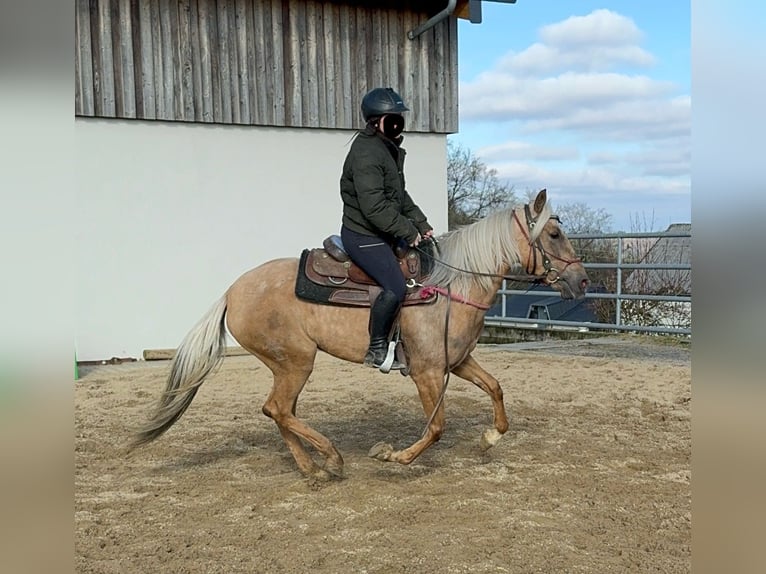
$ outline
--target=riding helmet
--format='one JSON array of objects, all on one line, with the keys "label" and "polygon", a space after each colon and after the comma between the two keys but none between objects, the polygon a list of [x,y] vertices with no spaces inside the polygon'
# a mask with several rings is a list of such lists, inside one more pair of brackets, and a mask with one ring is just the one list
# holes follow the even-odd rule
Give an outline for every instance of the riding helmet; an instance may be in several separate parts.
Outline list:
[{"label": "riding helmet", "polygon": [[368,92],[363,98],[361,105],[362,113],[365,121],[387,114],[394,113],[399,114],[403,112],[409,111],[399,94],[390,88],[375,88]]}]

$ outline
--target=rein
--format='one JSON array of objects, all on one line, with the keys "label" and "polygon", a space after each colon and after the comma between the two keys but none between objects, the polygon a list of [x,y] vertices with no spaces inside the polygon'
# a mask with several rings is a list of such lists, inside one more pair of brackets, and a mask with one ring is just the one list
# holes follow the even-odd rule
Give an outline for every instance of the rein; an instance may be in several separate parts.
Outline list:
[{"label": "rein", "polygon": [[[453,270],[476,276],[490,277],[519,282],[552,284],[557,282],[563,272],[569,265],[580,262],[582,259],[567,260],[550,253],[545,250],[539,237],[534,243],[530,238],[538,220],[531,215],[529,205],[524,205],[527,226],[523,225],[517,214],[516,210],[512,211],[514,220],[518,225],[531,249],[524,267],[526,274],[501,274],[473,271],[453,266],[440,259],[434,257],[416,246],[415,249],[435,262]],[[544,273],[536,275],[528,272],[530,259],[532,259],[532,272],[537,266],[537,249],[542,253]],[[551,257],[565,263],[564,268],[560,271],[551,265]],[[450,296],[454,300],[477,307],[479,305],[455,296]],[[442,288],[433,287],[435,291],[446,295]],[[550,219],[560,220],[557,215],[552,215]],[[430,239],[438,246],[435,238]]]},{"label": "rein", "polygon": [[438,293],[444,295],[449,299],[483,310],[489,310],[491,306],[471,301],[459,295],[454,295],[447,289],[433,285],[424,285],[420,292],[423,299],[427,298],[434,293]]}]

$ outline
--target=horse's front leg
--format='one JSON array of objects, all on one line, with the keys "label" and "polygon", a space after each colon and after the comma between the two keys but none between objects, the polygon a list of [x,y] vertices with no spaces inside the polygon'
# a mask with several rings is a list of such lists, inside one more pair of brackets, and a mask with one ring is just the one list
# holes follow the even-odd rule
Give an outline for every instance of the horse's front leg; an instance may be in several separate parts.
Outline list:
[{"label": "horse's front leg", "polygon": [[494,427],[484,431],[481,440],[481,448],[486,450],[495,445],[509,428],[509,424],[503,400],[503,392],[498,381],[478,364],[476,360],[469,354],[462,363],[452,369],[454,374],[476,385],[488,394],[492,400],[494,416]]},{"label": "horse's front leg", "polygon": [[439,440],[443,432],[445,420],[443,401],[438,407],[432,417],[441,393],[443,380],[440,373],[425,373],[413,378],[417,388],[426,417],[431,420],[423,436],[409,447],[396,452],[391,445],[386,443],[376,443],[369,452],[369,456],[385,461],[397,462],[403,464],[409,464],[431,445]]}]

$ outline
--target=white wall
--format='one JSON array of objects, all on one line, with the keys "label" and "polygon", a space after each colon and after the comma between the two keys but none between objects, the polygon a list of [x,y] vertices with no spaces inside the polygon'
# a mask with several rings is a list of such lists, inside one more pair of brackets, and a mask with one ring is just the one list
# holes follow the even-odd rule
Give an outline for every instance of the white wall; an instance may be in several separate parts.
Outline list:
[{"label": "white wall", "polygon": [[[339,231],[342,210],[338,182],[352,132],[340,130],[270,128],[76,118],[75,127],[77,177],[76,232],[76,345],[79,360],[107,359],[115,356],[140,358],[144,349],[174,348],[202,314],[241,273],[271,258],[300,255],[303,248],[320,246],[325,236]],[[409,151],[405,171],[409,191],[439,233],[447,230],[446,183],[446,136],[433,134],[407,134],[404,146]]]}]

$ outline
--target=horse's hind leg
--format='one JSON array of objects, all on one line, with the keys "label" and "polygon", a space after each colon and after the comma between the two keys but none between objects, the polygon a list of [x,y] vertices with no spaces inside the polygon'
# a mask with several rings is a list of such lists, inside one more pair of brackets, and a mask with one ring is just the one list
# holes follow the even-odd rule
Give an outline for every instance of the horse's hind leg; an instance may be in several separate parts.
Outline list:
[{"label": "horse's hind leg", "polygon": [[476,360],[469,354],[461,364],[451,370],[454,374],[474,384],[486,392],[492,399],[494,418],[494,428],[485,430],[481,439],[481,448],[486,450],[494,446],[508,429],[509,425],[503,400],[503,392],[498,381],[478,364]]},{"label": "horse's hind leg", "polygon": [[[340,477],[343,473],[343,459],[330,440],[304,423],[295,416],[297,400],[309,376],[311,369],[290,370],[276,367],[272,369],[274,376],[274,384],[271,392],[262,409],[264,413],[275,421],[285,442],[301,472],[307,476],[326,480],[331,475]],[[318,466],[300,440],[305,439],[325,457],[324,470]]]}]

